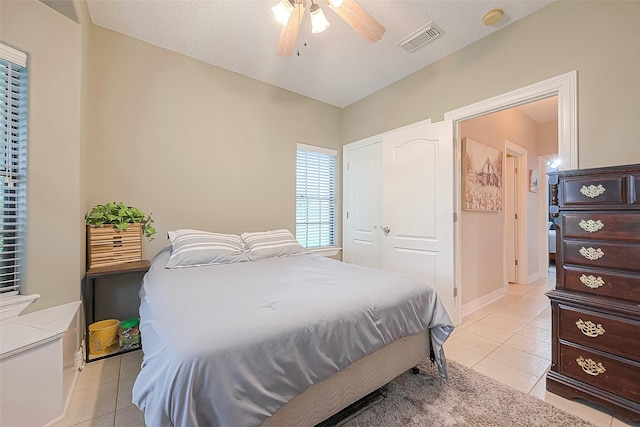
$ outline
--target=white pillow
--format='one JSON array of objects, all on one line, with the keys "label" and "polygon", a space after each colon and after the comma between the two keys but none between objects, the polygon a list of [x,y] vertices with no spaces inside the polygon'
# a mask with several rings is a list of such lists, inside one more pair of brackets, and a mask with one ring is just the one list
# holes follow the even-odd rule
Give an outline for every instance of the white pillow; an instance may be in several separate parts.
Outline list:
[{"label": "white pillow", "polygon": [[243,245],[240,236],[233,234],[222,234],[190,229],[178,229],[180,230],[169,231],[168,236],[172,245],[172,252],[165,268],[178,268],[218,264],[226,264],[246,261],[250,261],[243,249]]},{"label": "white pillow", "polygon": [[246,252],[251,260],[258,260],[270,258],[284,257],[311,253],[303,247],[302,247],[288,230],[283,229],[263,232],[247,232],[240,234],[244,243]]}]

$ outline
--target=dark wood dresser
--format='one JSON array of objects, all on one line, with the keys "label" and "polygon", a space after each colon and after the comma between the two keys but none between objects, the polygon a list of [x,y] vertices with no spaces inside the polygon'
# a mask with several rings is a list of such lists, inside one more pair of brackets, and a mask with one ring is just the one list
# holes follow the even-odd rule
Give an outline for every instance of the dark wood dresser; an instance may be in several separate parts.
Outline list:
[{"label": "dark wood dresser", "polygon": [[557,278],[556,289],[547,293],[552,305],[552,364],[546,380],[546,390],[567,398],[582,398],[605,406],[617,416],[628,421],[640,421],[640,164],[634,165],[558,172],[549,174],[551,189],[551,214],[555,219],[557,240],[556,257]]}]

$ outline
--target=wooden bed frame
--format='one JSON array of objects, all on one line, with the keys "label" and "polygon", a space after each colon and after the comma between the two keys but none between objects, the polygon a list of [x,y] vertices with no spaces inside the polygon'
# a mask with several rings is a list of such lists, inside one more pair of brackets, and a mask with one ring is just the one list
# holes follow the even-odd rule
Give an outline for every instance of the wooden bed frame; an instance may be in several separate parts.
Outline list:
[{"label": "wooden bed frame", "polygon": [[319,383],[312,385],[304,392],[293,399],[263,423],[263,427],[289,426],[304,427],[313,427],[382,386],[426,359],[429,354],[430,343],[429,331],[422,333],[403,338],[354,363],[342,371]]}]

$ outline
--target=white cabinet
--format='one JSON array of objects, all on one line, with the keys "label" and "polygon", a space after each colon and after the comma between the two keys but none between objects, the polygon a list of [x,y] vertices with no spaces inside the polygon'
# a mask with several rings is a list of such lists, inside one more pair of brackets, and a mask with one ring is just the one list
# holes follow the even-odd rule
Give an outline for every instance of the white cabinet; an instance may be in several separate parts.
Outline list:
[{"label": "white cabinet", "polygon": [[0,399],[2,406],[0,412],[0,426],[37,426],[50,425],[61,419],[66,403],[70,400],[77,373],[75,358],[78,347],[78,309],[81,303],[77,301],[5,320],[0,325],[0,333],[2,337],[0,345]]}]

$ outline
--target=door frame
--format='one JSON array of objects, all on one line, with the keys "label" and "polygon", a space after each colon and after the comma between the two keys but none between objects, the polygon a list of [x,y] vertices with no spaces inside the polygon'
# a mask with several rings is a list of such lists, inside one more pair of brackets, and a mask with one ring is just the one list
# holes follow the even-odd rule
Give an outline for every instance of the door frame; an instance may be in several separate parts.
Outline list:
[{"label": "door frame", "polygon": [[[518,194],[518,198],[516,208],[518,215],[518,219],[516,229],[517,240],[516,257],[518,264],[516,279],[516,283],[521,284],[527,284],[528,280],[527,273],[528,269],[527,256],[527,247],[528,243],[527,236],[527,200],[528,184],[527,167],[528,161],[527,154],[527,150],[508,140],[505,140],[505,156],[510,155],[514,158],[515,166],[518,170],[517,175],[517,180],[514,184],[514,188]],[[504,277],[503,281],[505,289],[508,285],[506,267],[503,271]],[[504,224],[504,228],[506,231],[507,222],[505,219]]]},{"label": "door frame", "polygon": [[[454,223],[454,286],[457,290],[456,303],[457,307],[461,307],[463,288],[461,284],[461,229],[459,220],[461,211],[461,147],[459,143],[459,122],[466,120],[553,96],[558,96],[558,153],[561,160],[560,170],[574,169],[578,168],[577,79],[577,70],[570,72],[481,101],[445,113],[443,118],[453,120],[454,124],[453,130],[455,159],[454,172],[454,212],[456,219]],[[461,324],[462,310],[458,310],[458,319],[454,319],[454,324]]]}]

